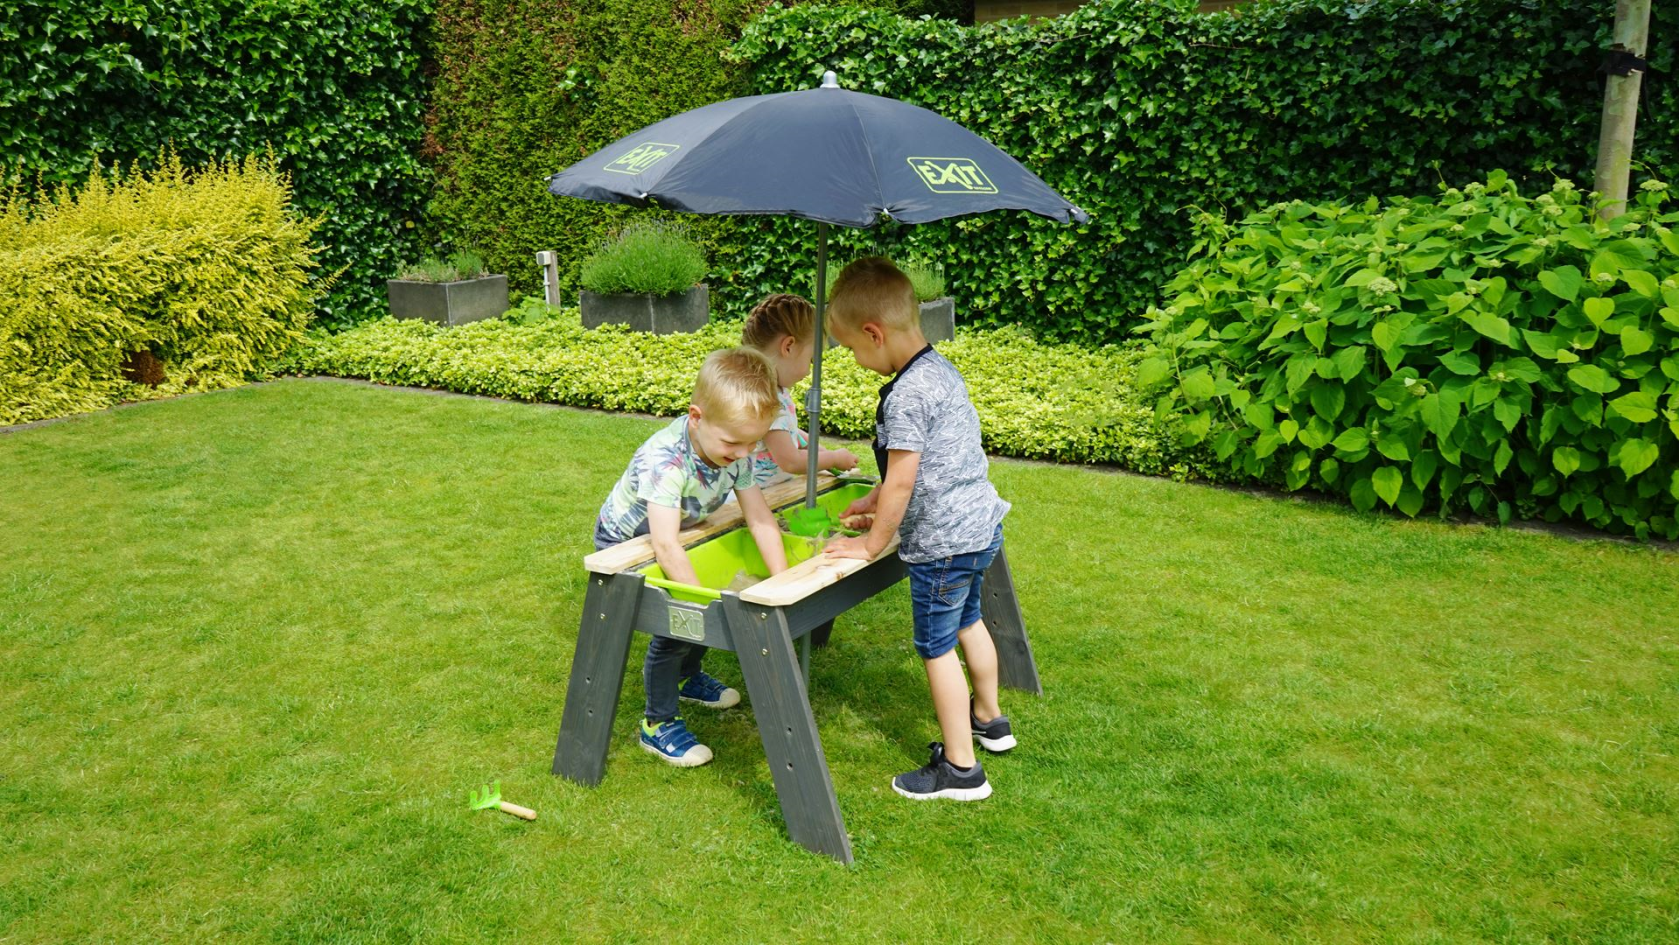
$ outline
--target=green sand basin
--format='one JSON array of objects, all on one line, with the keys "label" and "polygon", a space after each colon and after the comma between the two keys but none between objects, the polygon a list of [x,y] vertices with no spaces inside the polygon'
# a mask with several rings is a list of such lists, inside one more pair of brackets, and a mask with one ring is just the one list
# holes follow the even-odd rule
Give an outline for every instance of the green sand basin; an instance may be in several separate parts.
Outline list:
[{"label": "green sand basin", "polygon": [[[700,584],[694,585],[670,581],[656,561],[638,569],[646,578],[648,584],[665,589],[675,599],[703,605],[720,599],[723,589],[740,590],[770,575],[749,529],[741,526],[685,549]],[[788,565],[793,566],[818,554],[829,538],[836,534],[854,535],[858,532],[836,527],[839,517],[850,504],[868,493],[874,484],[865,482],[848,482],[817,496],[816,509],[827,513],[828,528],[815,528],[801,501],[777,511],[776,516],[789,531],[814,531],[818,534],[808,535],[783,532],[782,538]]]}]

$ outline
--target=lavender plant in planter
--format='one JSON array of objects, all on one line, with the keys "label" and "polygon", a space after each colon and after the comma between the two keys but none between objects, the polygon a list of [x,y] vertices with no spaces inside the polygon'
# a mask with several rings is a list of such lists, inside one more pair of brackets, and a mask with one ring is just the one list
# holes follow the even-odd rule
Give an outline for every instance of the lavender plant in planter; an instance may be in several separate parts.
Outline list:
[{"label": "lavender plant in planter", "polygon": [[448,327],[502,315],[509,307],[508,281],[505,275],[485,274],[481,257],[469,251],[460,251],[443,261],[432,256],[404,269],[398,277],[387,281],[388,298],[394,318],[428,320]]},{"label": "lavender plant in planter", "polygon": [[592,329],[604,324],[623,324],[640,331],[659,333],[693,332],[709,321],[709,290],[699,282],[707,269],[702,249],[678,227],[660,223],[641,222],[629,225],[582,263],[580,305],[583,326]]}]

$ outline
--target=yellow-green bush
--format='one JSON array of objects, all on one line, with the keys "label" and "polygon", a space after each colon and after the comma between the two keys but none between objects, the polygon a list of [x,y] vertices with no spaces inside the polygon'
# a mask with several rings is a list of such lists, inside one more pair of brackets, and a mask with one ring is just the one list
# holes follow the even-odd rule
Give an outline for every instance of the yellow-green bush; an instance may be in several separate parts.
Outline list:
[{"label": "yellow-green bush", "polygon": [[[0,423],[9,424],[101,408],[128,399],[233,385],[260,375],[300,337],[326,282],[308,283],[317,250],[310,242],[317,222],[292,212],[290,181],[269,156],[185,169],[174,155],[166,153],[154,173],[94,171],[83,185],[30,199],[18,189],[0,194]],[[148,351],[162,362],[167,379],[154,390],[124,379],[123,364],[136,351]]]}]

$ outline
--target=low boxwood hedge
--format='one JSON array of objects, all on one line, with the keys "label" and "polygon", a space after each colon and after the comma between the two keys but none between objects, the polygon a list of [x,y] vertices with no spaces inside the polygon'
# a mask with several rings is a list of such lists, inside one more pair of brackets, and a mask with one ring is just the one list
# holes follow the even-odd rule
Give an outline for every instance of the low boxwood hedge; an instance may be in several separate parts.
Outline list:
[{"label": "low boxwood hedge", "polygon": [[[739,342],[739,323],[719,322],[692,334],[650,335],[615,326],[584,330],[575,310],[555,311],[532,297],[501,318],[445,329],[420,321],[377,320],[338,334],[314,333],[290,357],[284,369],[292,373],[328,375],[602,409],[676,415],[687,408],[694,376],[707,353]],[[1071,462],[1115,464],[1144,473],[1182,475],[1200,471],[1192,450],[1177,446],[1178,435],[1155,419],[1153,404],[1133,396],[1131,380],[1140,356],[1134,347],[1107,346],[1094,349],[1038,342],[1021,329],[962,332],[939,348],[964,373],[983,428],[986,448],[996,454]],[[841,437],[866,438],[871,435],[878,388],[885,379],[859,368],[846,350],[835,348],[824,361],[823,429]]]}]

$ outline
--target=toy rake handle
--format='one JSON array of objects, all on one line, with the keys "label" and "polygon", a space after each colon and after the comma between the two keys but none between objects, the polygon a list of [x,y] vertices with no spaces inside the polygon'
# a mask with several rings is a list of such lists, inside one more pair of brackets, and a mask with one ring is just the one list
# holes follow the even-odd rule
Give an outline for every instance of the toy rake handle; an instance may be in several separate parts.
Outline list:
[{"label": "toy rake handle", "polygon": [[505,812],[529,821],[535,820],[537,816],[535,811],[524,807],[507,802],[499,802],[498,806],[501,811]]}]

